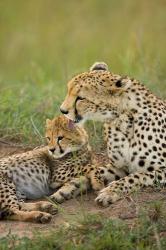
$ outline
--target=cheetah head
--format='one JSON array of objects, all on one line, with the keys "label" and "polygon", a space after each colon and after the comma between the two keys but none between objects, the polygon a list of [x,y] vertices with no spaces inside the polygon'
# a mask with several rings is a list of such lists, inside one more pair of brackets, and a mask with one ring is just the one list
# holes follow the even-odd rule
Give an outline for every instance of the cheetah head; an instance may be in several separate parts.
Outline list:
[{"label": "cheetah head", "polygon": [[64,116],[62,115],[57,117],[52,120],[47,119],[46,122],[46,133],[45,133],[48,144],[48,146],[49,154],[55,158],[60,158],[70,152],[76,151],[83,147],[84,145],[88,144],[88,136],[86,132],[82,127],[78,127],[75,123]]},{"label": "cheetah head", "polygon": [[67,116],[70,119],[77,123],[83,122],[90,119],[104,121],[108,119],[114,119],[117,115],[119,109],[123,104],[123,96],[124,92],[128,89],[131,83],[129,79],[116,75],[108,71],[108,66],[104,63],[95,63],[90,69],[90,71],[81,74],[74,77],[68,84],[68,92],[66,97],[60,108],[61,112]]}]

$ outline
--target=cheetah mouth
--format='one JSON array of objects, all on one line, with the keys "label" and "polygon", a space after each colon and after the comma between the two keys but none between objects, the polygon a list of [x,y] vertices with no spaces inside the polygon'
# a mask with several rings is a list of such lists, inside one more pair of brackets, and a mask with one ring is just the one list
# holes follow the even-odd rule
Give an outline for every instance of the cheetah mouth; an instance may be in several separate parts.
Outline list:
[{"label": "cheetah mouth", "polygon": [[75,106],[75,116],[74,123],[78,123],[84,118],[80,115],[79,115],[77,110]]},{"label": "cheetah mouth", "polygon": [[83,119],[82,116],[78,115],[77,115],[74,120],[74,123],[78,123]]}]

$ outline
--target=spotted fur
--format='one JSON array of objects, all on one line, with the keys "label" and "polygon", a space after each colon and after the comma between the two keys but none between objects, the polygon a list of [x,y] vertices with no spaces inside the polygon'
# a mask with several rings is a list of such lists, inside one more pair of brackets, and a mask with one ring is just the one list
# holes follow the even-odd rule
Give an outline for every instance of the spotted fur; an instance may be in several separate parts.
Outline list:
[{"label": "spotted fur", "polygon": [[91,71],[80,74],[73,78],[68,84],[68,93],[60,109],[63,114],[77,123],[85,122],[87,120],[98,120],[104,122],[105,126],[105,137],[107,141],[107,149],[110,162],[107,168],[112,175],[116,176],[115,169],[121,171],[122,178],[118,176],[105,188],[100,193],[96,201],[106,206],[127,194],[144,186],[154,186],[155,183],[165,183],[166,179],[166,102],[157,97],[140,82],[127,76],[125,77],[109,72],[104,63],[102,68],[98,63],[91,67]]},{"label": "spotted fur", "polygon": [[56,213],[56,208],[51,202],[43,201],[32,203],[27,203],[23,200],[41,198],[47,196],[54,201],[61,203],[65,200],[84,192],[92,185],[93,189],[97,190],[102,189],[104,182],[104,174],[103,170],[93,165],[92,155],[88,143],[88,137],[86,131],[72,124],[74,123],[63,116],[60,116],[52,120],[47,120],[46,129],[46,137],[48,142],[48,146],[40,148],[27,152],[0,159],[0,217],[6,217],[11,220],[32,221],[44,223],[51,220],[51,214]]}]

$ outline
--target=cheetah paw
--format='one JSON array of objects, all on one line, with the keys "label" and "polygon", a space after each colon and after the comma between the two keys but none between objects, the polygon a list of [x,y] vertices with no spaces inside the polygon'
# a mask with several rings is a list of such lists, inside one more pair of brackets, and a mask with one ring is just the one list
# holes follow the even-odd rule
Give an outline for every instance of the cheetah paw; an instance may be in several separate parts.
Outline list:
[{"label": "cheetah paw", "polygon": [[52,202],[43,201],[42,203],[41,201],[40,207],[40,211],[52,214],[53,215],[57,214],[58,210],[57,206],[56,205],[51,203]]},{"label": "cheetah paw", "polygon": [[44,224],[50,222],[52,218],[52,215],[48,214],[50,213],[40,212],[36,212],[34,218],[35,222]]},{"label": "cheetah paw", "polygon": [[56,193],[52,195],[49,197],[52,201],[56,203],[60,203],[60,204],[64,202],[65,201],[64,197],[59,193],[61,192],[56,192]]},{"label": "cheetah paw", "polygon": [[115,191],[111,190],[111,188],[109,187],[107,187],[103,189],[99,192],[99,194],[95,200],[97,204],[102,205],[102,206],[106,207],[115,202],[121,198]]}]

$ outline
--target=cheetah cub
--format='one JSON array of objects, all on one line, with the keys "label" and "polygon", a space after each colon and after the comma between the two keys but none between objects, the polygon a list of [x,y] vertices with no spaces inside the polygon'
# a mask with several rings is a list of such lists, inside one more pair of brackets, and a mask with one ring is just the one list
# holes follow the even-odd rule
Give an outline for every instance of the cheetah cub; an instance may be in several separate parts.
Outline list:
[{"label": "cheetah cub", "polygon": [[47,146],[23,153],[0,159],[0,217],[6,217],[11,220],[26,221],[30,221],[44,223],[49,222],[52,218],[51,214],[54,214],[58,211],[52,203],[45,201],[38,201],[34,203],[27,203],[23,201],[29,198],[33,200],[47,196],[54,201],[60,203],[87,190],[91,185],[94,190],[99,190],[103,187],[104,177],[102,169],[93,166],[93,162],[89,145],[88,144],[88,137],[86,132],[83,128],[77,127],[74,123],[63,116],[60,116],[54,119],[46,121],[46,137],[48,142]]}]

